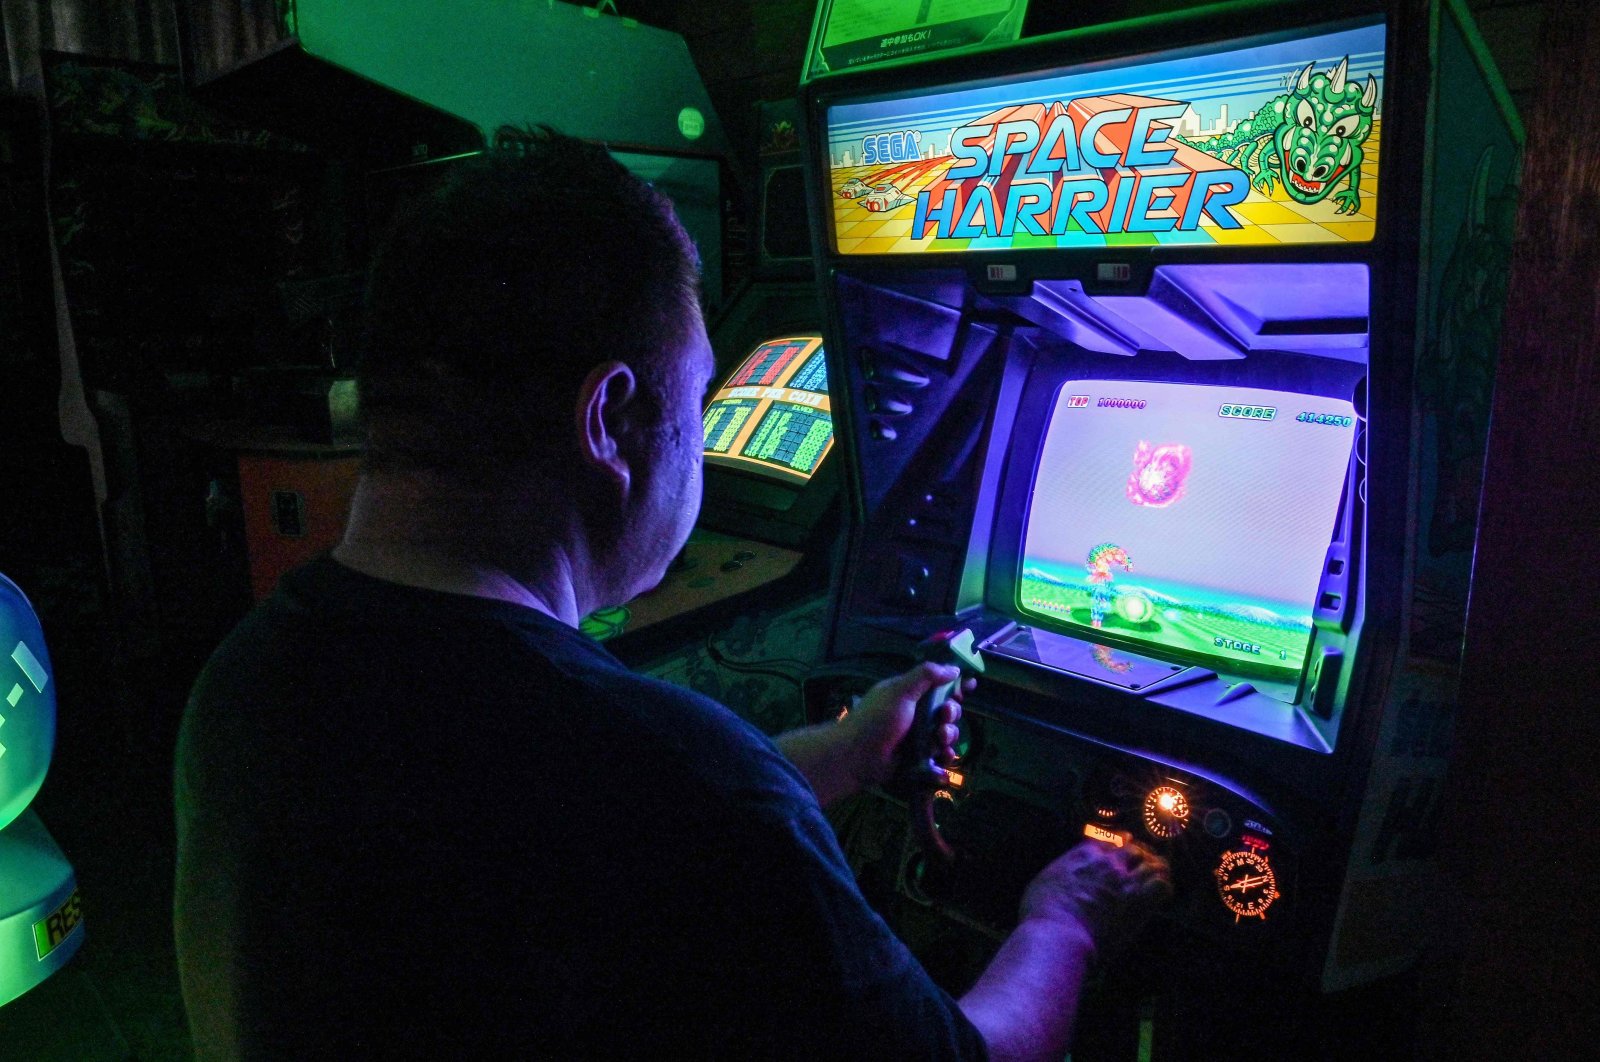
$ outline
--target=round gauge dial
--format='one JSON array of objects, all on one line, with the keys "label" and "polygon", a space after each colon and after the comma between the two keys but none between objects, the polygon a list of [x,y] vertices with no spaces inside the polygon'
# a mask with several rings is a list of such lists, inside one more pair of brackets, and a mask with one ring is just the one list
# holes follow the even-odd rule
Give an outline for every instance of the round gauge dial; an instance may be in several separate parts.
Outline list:
[{"label": "round gauge dial", "polygon": [[1155,838],[1168,839],[1178,836],[1187,827],[1190,814],[1190,805],[1182,792],[1172,786],[1158,786],[1146,795],[1143,805],[1143,821],[1147,829]]},{"label": "round gauge dial", "polygon": [[1240,850],[1225,853],[1214,873],[1222,902],[1235,916],[1236,924],[1242,917],[1256,917],[1265,920],[1267,910],[1279,896],[1274,872],[1267,858],[1255,850]]}]

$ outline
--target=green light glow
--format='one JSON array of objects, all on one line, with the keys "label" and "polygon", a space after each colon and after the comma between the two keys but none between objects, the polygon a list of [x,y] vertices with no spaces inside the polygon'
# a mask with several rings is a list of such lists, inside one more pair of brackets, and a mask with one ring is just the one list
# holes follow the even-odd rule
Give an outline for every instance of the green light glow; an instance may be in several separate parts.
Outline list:
[{"label": "green light glow", "polygon": [[[488,136],[500,125],[548,122],[568,134],[615,143],[669,145],[691,139],[711,153],[725,152],[728,144],[682,36],[566,3],[548,5],[541,0],[483,3],[440,3],[436,0],[297,0],[295,7],[297,37],[308,53],[474,123]],[[680,114],[687,108],[701,115],[700,137],[680,129]]]},{"label": "green light glow", "polygon": [[86,937],[74,871],[35,813],[27,810],[0,832],[0,1007],[28,991],[62,967],[74,955]]},{"label": "green light glow", "polygon": [[631,616],[631,611],[624,606],[611,606],[596,611],[583,619],[580,624],[580,632],[597,641],[603,641],[624,633]]}]

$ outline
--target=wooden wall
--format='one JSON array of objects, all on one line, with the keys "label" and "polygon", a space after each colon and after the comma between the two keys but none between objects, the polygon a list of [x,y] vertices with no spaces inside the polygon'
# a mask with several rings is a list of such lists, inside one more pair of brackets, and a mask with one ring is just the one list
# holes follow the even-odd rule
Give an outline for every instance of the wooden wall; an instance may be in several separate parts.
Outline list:
[{"label": "wooden wall", "polygon": [[1600,745],[1600,620],[1600,496],[1592,457],[1600,428],[1600,148],[1573,117],[1596,114],[1600,99],[1600,5],[1584,0],[1551,0],[1534,68],[1540,72],[1523,113],[1528,129],[1517,230],[1500,349],[1456,741],[1445,798],[1444,856],[1461,890],[1458,965],[1440,995],[1446,1009],[1436,1058],[1572,1059],[1591,1057],[1600,1023],[1594,876],[1600,851],[1588,813],[1600,791],[1594,776]]}]

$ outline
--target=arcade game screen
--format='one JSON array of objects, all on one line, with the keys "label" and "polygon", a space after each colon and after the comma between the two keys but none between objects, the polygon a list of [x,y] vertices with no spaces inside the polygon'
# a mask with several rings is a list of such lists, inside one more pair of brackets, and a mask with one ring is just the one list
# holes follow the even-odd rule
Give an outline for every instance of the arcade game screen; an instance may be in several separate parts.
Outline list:
[{"label": "arcade game screen", "polygon": [[789,484],[802,485],[808,482],[833,445],[833,429],[822,338],[816,334],[775,338],[759,344],[714,393],[704,412],[704,455],[708,465],[738,469]]},{"label": "arcade game screen", "polygon": [[1064,382],[1054,402],[1038,462],[1024,534],[1017,604],[1019,611],[1065,633],[1147,647],[1229,672],[1285,682],[1298,681],[1312,630],[1312,612],[1346,477],[1356,430],[1356,412],[1350,401],[1248,387],[1080,379]]}]

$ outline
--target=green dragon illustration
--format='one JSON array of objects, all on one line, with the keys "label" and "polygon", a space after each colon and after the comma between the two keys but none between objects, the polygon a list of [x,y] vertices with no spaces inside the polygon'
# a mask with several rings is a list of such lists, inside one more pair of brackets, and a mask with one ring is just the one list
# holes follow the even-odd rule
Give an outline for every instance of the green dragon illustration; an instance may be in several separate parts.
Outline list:
[{"label": "green dragon illustration", "polygon": [[[1328,74],[1313,73],[1315,62],[1308,63],[1292,80],[1292,90],[1273,98],[1229,133],[1204,140],[1178,138],[1245,172],[1256,188],[1269,194],[1278,181],[1297,202],[1318,203],[1332,194],[1338,214],[1356,213],[1360,206],[1360,170],[1364,155],[1362,148],[1371,131],[1378,90],[1377,82],[1369,73],[1364,87],[1347,82],[1348,56]],[[1332,192],[1342,180],[1347,187]]]}]

